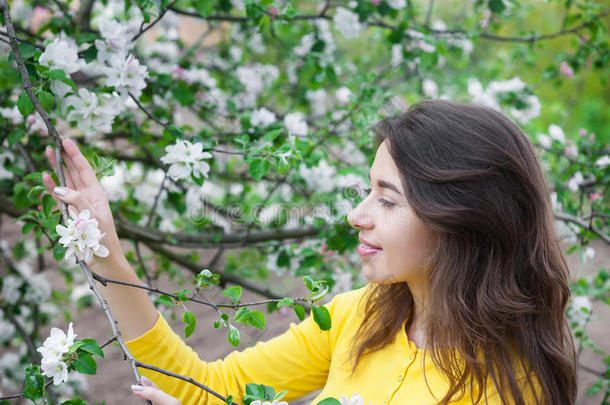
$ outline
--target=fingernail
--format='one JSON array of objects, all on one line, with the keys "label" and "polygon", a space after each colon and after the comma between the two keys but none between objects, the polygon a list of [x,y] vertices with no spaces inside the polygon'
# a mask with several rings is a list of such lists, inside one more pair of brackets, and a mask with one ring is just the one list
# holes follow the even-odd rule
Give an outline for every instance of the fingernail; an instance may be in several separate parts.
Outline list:
[{"label": "fingernail", "polygon": [[53,192],[59,195],[64,196],[66,195],[66,189],[65,189],[62,187],[55,187]]},{"label": "fingernail", "polygon": [[141,376],[141,380],[143,385],[149,386],[153,386],[153,384],[151,380],[144,376]]},{"label": "fingernail", "polygon": [[133,391],[141,391],[145,390],[145,387],[140,385],[131,385],[132,392]]}]

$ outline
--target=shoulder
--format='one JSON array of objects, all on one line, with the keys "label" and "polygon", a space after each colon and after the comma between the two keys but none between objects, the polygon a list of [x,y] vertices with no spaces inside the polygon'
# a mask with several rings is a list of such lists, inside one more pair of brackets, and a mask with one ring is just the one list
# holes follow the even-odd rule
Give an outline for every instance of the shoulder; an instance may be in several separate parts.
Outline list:
[{"label": "shoulder", "polygon": [[352,335],[362,322],[364,318],[364,306],[366,302],[369,288],[369,283],[363,287],[335,295],[330,301],[324,305],[328,310],[331,317],[331,321],[332,325],[330,331],[331,339],[336,343],[337,340],[348,335]]},{"label": "shoulder", "polygon": [[351,312],[360,312],[363,307],[362,305],[366,302],[366,296],[370,287],[370,283],[362,287],[335,295],[327,304],[324,304],[328,309],[339,316],[343,316],[348,315],[344,312],[347,310]]}]

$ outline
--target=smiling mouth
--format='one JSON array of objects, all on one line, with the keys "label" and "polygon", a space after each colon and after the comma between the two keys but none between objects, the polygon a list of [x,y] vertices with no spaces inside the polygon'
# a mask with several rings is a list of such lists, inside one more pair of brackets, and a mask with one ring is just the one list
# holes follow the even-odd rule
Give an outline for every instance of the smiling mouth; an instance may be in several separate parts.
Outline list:
[{"label": "smiling mouth", "polygon": [[358,247],[358,253],[362,256],[367,256],[376,254],[383,251],[383,249],[372,246],[361,242],[359,246]]}]

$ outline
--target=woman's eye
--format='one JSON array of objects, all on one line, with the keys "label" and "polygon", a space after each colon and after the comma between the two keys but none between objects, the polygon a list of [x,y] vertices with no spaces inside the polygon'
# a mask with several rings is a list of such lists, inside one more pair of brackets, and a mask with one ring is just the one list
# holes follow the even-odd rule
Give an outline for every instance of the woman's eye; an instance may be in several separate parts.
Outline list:
[{"label": "woman's eye", "polygon": [[379,199],[378,201],[385,207],[393,207],[395,204],[383,199]]},{"label": "woman's eye", "polygon": [[367,194],[368,194],[373,190],[370,188],[364,188],[363,191]]}]

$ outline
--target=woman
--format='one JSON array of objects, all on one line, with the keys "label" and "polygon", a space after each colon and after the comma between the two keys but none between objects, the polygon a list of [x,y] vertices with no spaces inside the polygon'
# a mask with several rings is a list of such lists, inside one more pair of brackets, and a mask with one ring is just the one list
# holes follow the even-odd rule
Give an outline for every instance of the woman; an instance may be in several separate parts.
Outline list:
[{"label": "woman", "polygon": [[[358,229],[364,276],[370,281],[364,288],[337,295],[328,305],[333,325],[330,331],[321,332],[310,317],[275,338],[211,363],[201,362],[155,310],[145,292],[114,285],[103,289],[130,350],[137,359],[190,376],[223,394],[239,393],[232,398],[240,401],[245,383],[256,382],[289,391],[284,399],[291,400],[323,387],[314,404],[325,398],[345,396],[344,403],[401,404],[574,404],[576,395],[575,352],[564,313],[569,295],[569,272],[556,236],[547,185],[530,141],[515,124],[499,112],[471,104],[435,100],[421,102],[400,115],[384,119],[374,128],[378,149],[370,170],[371,192],[348,216],[349,224]],[[55,185],[48,174],[42,178],[53,196],[81,210],[88,208],[99,221],[111,255],[92,264],[91,269],[107,277],[139,282],[121,252],[108,204],[89,165],[72,142],[64,140],[68,190],[53,192]],[[161,388],[151,383],[133,393],[159,404],[221,403],[194,387],[144,370]],[[54,165],[50,148],[47,156]]]}]

